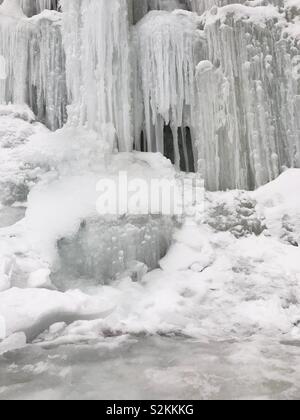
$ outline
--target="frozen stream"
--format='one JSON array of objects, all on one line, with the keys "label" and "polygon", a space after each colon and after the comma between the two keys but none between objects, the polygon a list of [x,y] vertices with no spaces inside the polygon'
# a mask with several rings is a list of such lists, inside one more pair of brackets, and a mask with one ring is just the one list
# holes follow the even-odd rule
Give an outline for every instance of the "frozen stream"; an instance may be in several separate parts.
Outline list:
[{"label": "frozen stream", "polygon": [[117,338],[44,350],[36,345],[8,354],[0,359],[0,399],[189,399],[300,399],[300,342],[281,343],[273,339],[257,337],[239,342],[204,342],[178,338],[169,338],[152,337],[148,338]]}]

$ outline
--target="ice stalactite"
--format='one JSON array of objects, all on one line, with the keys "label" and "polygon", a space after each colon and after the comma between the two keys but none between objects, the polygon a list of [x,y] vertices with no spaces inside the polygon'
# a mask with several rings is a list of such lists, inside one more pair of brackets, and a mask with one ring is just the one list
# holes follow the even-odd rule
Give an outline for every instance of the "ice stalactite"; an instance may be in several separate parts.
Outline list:
[{"label": "ice stalactite", "polygon": [[234,8],[220,9],[219,15],[207,15],[205,26],[209,55],[209,62],[199,64],[197,72],[197,80],[199,104],[197,133],[200,159],[199,166],[202,169],[209,189],[224,189],[229,188],[252,189],[270,181],[277,177],[285,167],[294,167],[300,164],[299,158],[300,138],[298,118],[299,112],[299,77],[297,70],[299,59],[299,45],[292,45],[290,40],[282,38],[282,31],[278,22],[281,18],[277,10],[268,8],[243,9],[244,16],[234,14]]},{"label": "ice stalactite", "polygon": [[65,54],[62,46],[61,23],[61,15],[57,12],[51,12],[50,16],[42,13],[29,19],[32,28],[29,43],[29,61],[28,96],[29,94],[28,102],[35,113],[39,121],[45,123],[50,129],[54,130],[61,127],[67,119],[66,107],[67,105],[67,94],[65,68]]},{"label": "ice stalactite", "polygon": [[0,80],[0,103],[10,102],[15,103],[26,103],[26,81],[28,58],[28,34],[27,27],[24,21],[25,16],[22,11],[17,0],[5,0],[0,7],[0,54],[5,61],[5,76],[7,77]]},{"label": "ice stalactite", "polygon": [[298,70],[300,51],[297,28],[295,2],[288,0],[122,0],[61,0],[62,13],[47,10],[27,19],[24,12],[30,16],[46,8],[59,9],[58,2],[47,0],[6,0],[0,7],[0,53],[6,60],[7,80],[0,80],[0,103],[28,103],[41,121],[54,130],[66,122],[66,105],[69,104],[68,125],[96,130],[99,138],[109,141],[110,150],[131,151],[133,146],[138,150],[160,152],[170,158],[179,169],[190,171],[195,169],[202,171],[208,189],[245,188],[253,189],[277,177],[285,167],[299,167],[299,95],[300,91]]},{"label": "ice stalactite", "polygon": [[33,109],[40,121],[44,122],[48,127],[54,130],[62,126],[66,118],[66,105],[67,99],[65,77],[65,58],[61,38],[60,13],[53,11],[49,14],[40,14],[29,19],[23,13],[18,0],[7,0],[0,7],[0,53],[5,59],[7,79],[0,81],[0,103],[28,104]]},{"label": "ice stalactite", "polygon": [[[136,56],[135,83],[135,111],[134,115],[135,127],[135,145],[138,150],[142,149],[141,138],[141,132],[143,132],[143,139],[146,143],[146,150],[164,153],[164,127],[170,126],[173,136],[174,156],[175,164],[179,169],[181,158],[178,137],[178,129],[192,126],[192,111],[195,105],[195,67],[198,60],[197,56],[200,45],[197,30],[196,16],[188,12],[157,12],[153,11],[137,24],[134,34]],[[183,155],[187,156],[186,144],[183,139]]]},{"label": "ice stalactite", "polygon": [[132,138],[130,76],[131,76],[129,38],[129,26],[126,0],[71,0],[61,0],[63,12],[63,38],[67,62],[67,82],[70,100],[72,104],[69,108],[69,125],[84,125],[98,132],[102,137],[112,142],[115,137],[119,151],[132,151]]}]

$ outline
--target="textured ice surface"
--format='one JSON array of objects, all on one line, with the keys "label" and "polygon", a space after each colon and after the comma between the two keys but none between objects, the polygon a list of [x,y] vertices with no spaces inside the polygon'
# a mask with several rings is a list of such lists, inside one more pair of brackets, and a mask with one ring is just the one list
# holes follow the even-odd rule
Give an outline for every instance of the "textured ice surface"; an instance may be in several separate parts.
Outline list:
[{"label": "textured ice surface", "polygon": [[[208,0],[203,1],[115,0],[111,2],[78,0],[61,2],[63,13],[43,9],[57,8],[56,2],[44,1],[31,2],[31,12],[23,1],[23,10],[33,18],[28,19],[23,13],[18,1],[3,3],[0,10],[0,28],[3,32],[0,52],[7,61],[8,79],[0,82],[0,102],[29,103],[39,119],[52,129],[60,127],[66,119],[66,105],[69,104],[69,125],[92,127],[99,135],[99,139],[109,139],[111,146],[121,151],[129,151],[133,149],[164,152],[170,148],[177,167],[201,171],[210,190],[233,188],[253,189],[274,179],[287,167],[299,167],[299,41],[299,10],[295,1],[246,1]],[[67,89],[65,77],[65,53],[66,57]]]},{"label": "textured ice surface", "polygon": [[[163,151],[166,141],[165,126],[171,126],[176,167],[180,167],[178,127],[190,127],[196,168],[203,174],[208,189],[215,190],[230,188],[253,189],[277,177],[285,167],[299,167],[299,151],[300,143],[298,122],[299,104],[299,53],[297,21],[285,17],[291,15],[282,13],[272,4],[246,2],[246,5],[219,2],[221,9],[206,7],[208,11],[200,18],[188,12],[150,12],[136,26],[133,32],[136,60],[134,104],[135,144],[137,148]],[[185,139],[183,147],[188,147]]]},{"label": "textured ice surface", "polygon": [[123,0],[102,0],[87,2],[80,0],[71,1],[63,0],[61,4],[64,11],[63,16],[63,41],[66,54],[67,82],[69,94],[73,104],[69,107],[69,124],[80,126],[85,125],[101,134],[102,138],[111,142],[122,152],[132,150],[131,110],[130,77],[129,25],[127,11],[127,2]]},{"label": "textured ice surface", "polygon": [[58,246],[61,262],[61,271],[56,275],[57,279],[55,283],[63,288],[70,287],[70,277],[74,279],[83,278],[95,279],[96,283],[110,283],[112,279],[122,275],[132,275],[139,279],[150,270],[157,268],[159,260],[165,255],[171,243],[174,226],[172,219],[167,217],[161,217],[141,216],[128,218],[121,221],[117,220],[112,222],[98,217],[83,222],[81,228],[76,236],[70,239],[61,239]]},{"label": "textured ice surface", "polygon": [[277,177],[284,167],[299,167],[299,149],[300,143],[297,116],[299,111],[298,54],[297,43],[288,38],[283,39],[279,23],[282,18],[276,9],[271,7],[261,7],[229,6],[219,10],[217,14],[207,13],[206,18],[205,33],[208,45],[208,54],[211,67],[199,65],[197,69],[197,82],[199,95],[199,125],[196,131],[199,143],[200,166],[205,172],[208,189],[223,189],[227,187],[246,188],[255,188]]},{"label": "textured ice surface", "polygon": [[[136,147],[140,150],[142,145],[140,143],[142,130],[144,134],[143,139],[146,143],[148,151],[156,151],[164,154],[164,127],[168,125],[172,128],[175,166],[180,167],[180,156],[178,136],[178,128],[191,126],[191,111],[195,106],[195,68],[197,61],[197,35],[196,31],[197,25],[196,16],[185,12],[172,13],[152,11],[137,26],[134,35],[136,56],[136,77],[135,81],[136,93],[134,121],[135,125],[135,139]],[[183,152],[187,157],[187,149]],[[188,147],[184,141],[185,150]]]},{"label": "textured ice surface", "polygon": [[[284,170],[299,166],[299,1],[250,1],[234,4],[230,1],[144,1],[64,0],[62,12],[41,9],[57,6],[46,2],[31,2],[29,9],[19,7],[17,1],[7,1],[0,7],[0,52],[6,60],[7,79],[0,82],[0,354],[0,397],[42,398],[102,397],[207,398],[299,398],[299,367],[297,352],[300,334],[299,255],[300,236],[299,169]],[[189,151],[183,132],[190,132],[196,168],[202,171],[210,190],[233,188],[252,189],[267,184],[253,192],[235,191],[207,193],[197,221],[187,217],[184,226],[178,226],[169,248],[173,224],[171,219],[148,217],[132,220],[125,216],[104,221],[96,212],[96,182],[121,170],[141,179],[173,179],[176,171],[162,155],[146,153],[113,153],[117,150],[131,151],[134,141],[136,148],[165,151],[165,144],[172,135],[176,165]],[[64,122],[66,102],[70,104],[68,126],[51,134],[35,118],[55,129]],[[151,335],[171,336],[172,340],[139,340],[130,348],[129,338]],[[75,389],[68,385],[70,376],[82,385]],[[141,377],[132,374],[132,365],[140,367]],[[13,353],[8,352],[25,346],[25,335],[28,347]],[[51,349],[45,358],[42,348]],[[118,382],[112,373],[118,371]]]},{"label": "textured ice surface", "polygon": [[[0,360],[0,398],[88,398],[123,397],[207,398],[297,398],[299,391],[298,350],[300,333],[299,286],[299,170],[289,170],[275,181],[252,193],[239,191],[208,193],[200,224],[188,218],[184,227],[177,230],[171,247],[157,269],[146,274],[147,266],[158,260],[161,250],[156,238],[169,232],[169,221],[164,234],[162,222],[137,225],[130,236],[125,221],[102,225],[95,216],[95,184],[101,174],[130,168],[132,176],[174,176],[174,169],[163,157],[149,154],[118,154],[104,158],[107,152],[103,142],[96,142],[97,133],[67,128],[53,134],[38,126],[38,130],[32,138],[20,140],[14,134],[13,150],[20,150],[24,161],[42,169],[42,180],[30,189],[25,218],[16,225],[0,229],[0,330],[1,334],[0,353],[4,353]],[[14,116],[19,114],[28,120],[28,113],[19,109],[9,116],[7,109],[1,119],[9,118],[11,127],[37,126]],[[84,379],[92,386],[71,386],[69,377]],[[174,337],[169,339],[135,339],[140,335],[158,335]],[[132,374],[132,363],[141,367],[139,378]],[[16,156],[9,154],[6,163],[16,165]],[[119,271],[121,275],[110,281],[109,277]],[[140,243],[141,235],[145,237],[145,250]],[[55,275],[60,264],[60,277]],[[66,292],[55,290],[56,285]],[[136,254],[140,261],[132,261]],[[116,383],[115,371],[120,379]],[[170,350],[174,356],[170,362]],[[102,373],[100,382],[98,368]],[[34,345],[25,346],[25,341]]]},{"label": "textured ice surface", "polygon": [[167,338],[113,339],[103,340],[79,337],[80,327],[74,328],[72,339],[80,344],[44,350],[34,346],[8,354],[0,359],[0,399],[60,400],[121,399],[135,400],[154,399],[179,399],[212,400],[229,399],[237,400],[260,399],[275,400],[298,399],[300,391],[299,386],[300,377],[299,342],[281,343],[273,338],[254,337],[240,342],[227,340],[219,341],[192,340]]},{"label": "textured ice surface", "polygon": [[12,2],[8,1],[0,5],[0,54],[5,58],[7,78],[0,80],[0,103],[28,104],[36,114],[39,120],[43,122],[51,129],[56,129],[62,125],[66,118],[66,108],[65,57],[62,47],[60,23],[60,15],[57,11],[46,12],[28,19],[23,13],[17,1],[14,8],[10,7]]},{"label": "textured ice surface", "polygon": [[[41,12],[46,9],[56,9],[57,7],[57,0],[10,0],[6,2],[8,7],[8,2],[9,4],[10,10],[16,9],[17,6],[20,6],[25,14],[28,16],[31,16]],[[0,0],[0,4],[4,2],[4,0]]]},{"label": "textured ice surface", "polygon": [[[22,107],[0,106],[0,199],[0,212],[1,206],[6,206],[21,202],[26,202],[28,193],[31,187],[39,178],[42,172],[38,167],[27,165],[24,161],[21,150],[23,146],[27,143],[29,138],[36,133],[46,133],[49,131],[40,124],[33,121],[34,116],[28,107]],[[18,211],[15,208],[14,212]]]},{"label": "textured ice surface", "polygon": [[[131,220],[124,217],[118,219],[117,214],[109,220],[97,213],[96,205],[98,197],[96,186],[100,179],[118,175],[118,171],[128,170],[128,178],[138,178],[147,181],[153,178],[166,176],[170,179],[176,175],[171,163],[161,156],[141,153],[107,155],[106,143],[96,141],[98,134],[91,131],[67,128],[52,134],[39,124],[32,124],[19,118],[15,118],[14,114],[1,118],[2,124],[9,124],[11,131],[15,126],[15,130],[2,136],[3,147],[0,151],[6,166],[3,172],[3,191],[1,197],[5,206],[1,210],[1,243],[0,256],[6,261],[3,273],[6,282],[9,275],[10,286],[31,287],[33,283],[40,287],[45,283],[43,279],[39,281],[37,272],[41,274],[50,267],[51,271],[56,272],[60,267],[69,280],[76,280],[77,275],[94,278],[94,283],[104,283],[124,273],[140,279],[149,269],[156,268],[159,260],[166,252],[172,236],[173,222],[171,218],[152,218],[147,216]],[[6,206],[17,205],[23,200],[26,211],[24,219],[14,226],[11,226],[24,216],[24,211]],[[61,288],[69,288],[67,279],[62,279]],[[21,136],[23,127],[28,131]]]}]

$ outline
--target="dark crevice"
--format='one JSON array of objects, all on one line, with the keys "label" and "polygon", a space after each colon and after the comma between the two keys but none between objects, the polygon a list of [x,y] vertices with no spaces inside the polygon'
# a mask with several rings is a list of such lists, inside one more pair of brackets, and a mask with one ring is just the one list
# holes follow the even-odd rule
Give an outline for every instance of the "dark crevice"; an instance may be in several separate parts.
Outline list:
[{"label": "dark crevice", "polygon": [[[193,149],[192,139],[191,135],[191,131],[189,127],[179,127],[178,130],[178,143],[180,155],[180,170],[184,172],[188,172],[190,173],[195,172],[195,159]],[[164,156],[171,160],[172,163],[175,164],[175,159],[174,142],[172,130],[170,125],[165,125],[164,130]],[[148,148],[144,133],[142,131],[140,139],[140,150],[143,152],[149,152]]]}]

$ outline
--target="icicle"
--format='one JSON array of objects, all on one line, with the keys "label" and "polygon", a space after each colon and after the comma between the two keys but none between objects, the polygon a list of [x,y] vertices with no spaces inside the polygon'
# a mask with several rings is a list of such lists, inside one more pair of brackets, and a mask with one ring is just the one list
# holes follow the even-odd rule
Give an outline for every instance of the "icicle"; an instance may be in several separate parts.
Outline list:
[{"label": "icicle", "polygon": [[289,40],[282,39],[282,31],[277,22],[281,18],[277,9],[268,7],[251,8],[229,6],[206,15],[205,28],[210,62],[204,61],[199,64],[197,74],[198,98],[198,124],[196,129],[199,151],[199,165],[203,170],[208,188],[215,189],[238,188],[242,189],[255,188],[276,178],[285,167],[299,166],[299,154],[300,138],[297,119],[299,108],[299,84],[294,69],[299,56],[299,46],[294,47]]},{"label": "icicle", "polygon": [[0,7],[0,54],[5,58],[7,76],[6,80],[0,80],[0,103],[28,104],[37,115],[38,119],[54,130],[62,126],[66,118],[66,101],[67,103],[65,76],[65,58],[62,46],[60,22],[61,15],[57,12],[52,12],[46,16],[40,15],[28,19],[21,10],[19,0],[6,0]]},{"label": "icicle", "polygon": [[62,45],[61,26],[61,14],[56,12],[51,12],[51,21],[48,14],[45,16],[42,14],[35,16],[27,21],[32,25],[29,46],[29,97],[28,102],[40,121],[44,122],[50,129],[54,130],[61,127],[66,120],[67,91],[66,87],[65,68],[65,56]]},{"label": "icicle", "polygon": [[[141,90],[134,95],[143,103],[136,103],[136,115],[134,119],[137,125],[141,123],[140,112],[144,108],[144,116],[145,134],[148,151],[164,151],[163,127],[170,124],[173,134],[175,159],[176,167],[180,167],[180,155],[178,141],[178,128],[182,127],[184,121],[191,121],[191,111],[195,104],[195,75],[197,35],[197,24],[195,15],[188,12],[158,12],[152,11],[137,26],[134,34],[136,57],[136,76],[135,87]],[[135,143],[139,145],[140,137],[143,127],[139,126],[135,130],[136,135]]]},{"label": "icicle", "polygon": [[28,48],[29,34],[24,23],[25,16],[20,7],[18,0],[5,0],[0,7],[0,55],[4,58],[6,67],[6,80],[0,80],[0,103],[12,102],[21,104],[26,102],[26,80],[28,60]]},{"label": "icicle", "polygon": [[113,126],[116,132],[119,151],[130,151],[132,146],[131,100],[130,87],[129,32],[126,0],[63,0],[61,4],[63,9],[63,35],[67,61],[67,79],[69,94],[72,104],[69,110],[69,124],[86,125],[106,137],[107,127]]}]

